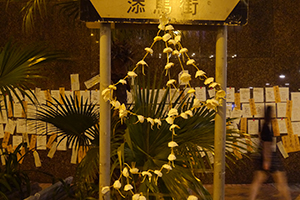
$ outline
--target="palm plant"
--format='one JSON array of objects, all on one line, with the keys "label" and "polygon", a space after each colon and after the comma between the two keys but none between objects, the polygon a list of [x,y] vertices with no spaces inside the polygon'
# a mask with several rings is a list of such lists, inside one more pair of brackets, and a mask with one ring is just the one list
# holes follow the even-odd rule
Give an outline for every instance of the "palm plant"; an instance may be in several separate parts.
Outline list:
[{"label": "palm plant", "polygon": [[[21,45],[16,43],[8,42],[0,51],[0,98],[4,103],[5,109],[7,110],[9,104],[13,109],[12,102],[17,102],[22,103],[23,98],[22,96],[28,97],[32,102],[36,101],[34,94],[31,92],[30,88],[35,82],[37,78],[41,78],[40,72],[42,64],[62,58],[63,54],[59,52],[51,51],[41,45],[27,45],[29,46]],[[7,96],[9,98],[3,98]]]},{"label": "palm plant", "polygon": [[[159,179],[147,179],[133,174],[131,182],[134,182],[137,191],[149,195],[150,199],[158,196],[162,196],[166,199],[177,198],[186,198],[191,190],[202,199],[211,199],[210,195],[206,190],[201,182],[194,174],[194,169],[202,169],[202,171],[212,167],[208,154],[213,154],[214,148],[214,120],[215,110],[209,110],[204,106],[199,108],[195,108],[193,112],[193,116],[188,119],[184,120],[180,118],[176,118],[174,123],[181,127],[176,132],[175,139],[179,146],[175,149],[175,154],[177,158],[172,167],[173,169],[166,173]],[[49,106],[46,105],[39,110],[37,115],[37,119],[51,124],[57,127],[57,131],[62,138],[67,137],[70,144],[82,146],[88,150],[85,157],[79,165],[76,174],[76,181],[79,194],[76,194],[82,198],[98,191],[97,183],[99,154],[98,131],[98,121],[99,117],[97,107],[92,104],[88,105],[87,102],[80,101],[76,98],[66,97],[61,105],[57,100]],[[111,171],[112,181],[121,179],[124,183],[124,178],[120,179],[121,171],[125,166],[132,164],[141,171],[151,169],[155,170],[160,169],[162,165],[168,162],[167,158],[170,153],[170,149],[167,144],[172,140],[172,134],[169,130],[170,126],[166,121],[162,121],[160,128],[152,126],[148,123],[137,123],[138,119],[135,115],[128,116],[125,121],[126,129],[122,128],[120,121],[112,110],[112,127],[111,150]],[[154,79],[152,87],[149,80],[147,84],[143,83],[137,84],[134,90],[135,102],[133,105],[128,105],[128,109],[133,112],[141,115],[153,118],[165,118],[169,107],[175,107],[180,111],[184,111],[193,107],[193,97],[186,96],[182,93],[176,98],[172,104],[168,103],[170,92],[167,88],[164,93],[163,97],[159,102],[159,88],[156,92],[148,88],[159,87]],[[227,141],[230,148],[232,147],[231,142],[237,138],[231,135],[232,130],[228,130],[228,134]],[[115,198],[120,197],[119,192],[112,192]],[[128,192],[122,192],[122,195],[128,195]]]},{"label": "palm plant", "polygon": [[[31,189],[30,180],[28,174],[20,169],[20,162],[28,152],[27,145],[26,143],[21,143],[21,144],[17,146],[15,150],[12,152],[4,152],[2,155],[5,161],[5,166],[2,170],[0,167],[0,199],[6,199],[8,200],[11,195],[17,191],[20,199],[24,199],[26,197],[30,195]],[[27,149],[25,154],[23,156],[21,153],[21,148],[23,148]]]}]

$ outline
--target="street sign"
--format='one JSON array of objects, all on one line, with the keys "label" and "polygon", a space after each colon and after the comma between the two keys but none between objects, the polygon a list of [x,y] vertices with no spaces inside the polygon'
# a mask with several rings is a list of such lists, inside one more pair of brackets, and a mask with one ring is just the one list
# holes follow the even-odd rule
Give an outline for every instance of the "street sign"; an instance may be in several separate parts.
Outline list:
[{"label": "street sign", "polygon": [[194,24],[198,21],[211,21],[218,22],[216,21],[224,22],[240,1],[241,0],[90,0],[94,7],[101,17],[101,21],[114,21],[137,22],[157,22],[162,13],[165,13],[171,20],[173,24],[185,24],[190,23]]}]

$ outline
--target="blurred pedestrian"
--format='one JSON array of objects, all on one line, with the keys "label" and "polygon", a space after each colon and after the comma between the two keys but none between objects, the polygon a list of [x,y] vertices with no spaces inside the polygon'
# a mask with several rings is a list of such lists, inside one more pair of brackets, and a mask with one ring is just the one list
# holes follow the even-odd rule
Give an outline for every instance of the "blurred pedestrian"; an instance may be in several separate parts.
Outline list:
[{"label": "blurred pedestrian", "polygon": [[281,196],[281,199],[287,200],[291,200],[290,192],[288,187],[286,175],[281,158],[276,152],[276,139],[273,135],[272,124],[271,126],[272,115],[273,111],[271,106],[267,106],[265,113],[265,121],[263,125],[262,129],[260,133],[260,146],[259,150],[258,155],[254,161],[255,169],[253,181],[251,187],[250,196],[250,200],[255,200],[261,186],[261,184],[265,182],[269,176],[271,174],[276,184],[276,186]]}]

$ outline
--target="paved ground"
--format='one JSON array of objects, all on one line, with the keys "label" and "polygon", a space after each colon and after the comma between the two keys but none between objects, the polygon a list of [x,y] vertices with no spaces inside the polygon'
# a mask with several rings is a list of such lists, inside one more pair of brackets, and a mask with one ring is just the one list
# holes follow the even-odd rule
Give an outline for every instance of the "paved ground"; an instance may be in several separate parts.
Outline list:
[{"label": "paved ground", "polygon": [[[248,200],[250,184],[226,184],[225,187],[225,200]],[[259,194],[257,198],[257,200],[281,200],[278,195],[278,192],[274,184],[264,184],[261,189]],[[289,185],[291,193],[292,199],[293,200],[300,200],[300,184],[291,184]],[[205,186],[210,193],[213,194],[213,186],[211,185],[205,185]],[[50,186],[52,184],[40,184],[40,185],[43,189]]]},{"label": "paved ground", "polygon": [[[226,185],[225,186],[225,200],[248,200],[250,184],[228,184]],[[278,195],[278,192],[274,184],[264,184],[261,189],[259,194],[257,198],[257,200],[281,200]],[[289,185],[291,193],[292,199],[293,200],[300,200],[300,184]],[[212,185],[206,185],[206,187],[212,195],[213,189]]]}]

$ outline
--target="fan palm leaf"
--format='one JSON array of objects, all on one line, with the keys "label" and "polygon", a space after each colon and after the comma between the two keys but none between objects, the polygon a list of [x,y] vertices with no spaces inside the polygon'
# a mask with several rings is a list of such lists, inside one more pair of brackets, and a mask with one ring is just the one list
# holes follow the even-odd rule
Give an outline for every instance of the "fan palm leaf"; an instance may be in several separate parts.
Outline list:
[{"label": "fan palm leaf", "polygon": [[[181,129],[176,129],[174,139],[179,146],[174,149],[176,156],[176,160],[171,171],[163,174],[162,178],[158,182],[145,180],[141,182],[138,188],[138,192],[148,193],[150,188],[150,193],[161,193],[167,198],[168,195],[174,198],[184,199],[189,195],[191,189],[200,199],[210,199],[210,196],[199,179],[193,174],[196,169],[204,172],[212,169],[210,158],[214,153],[214,134],[215,122],[214,124],[215,111],[202,107],[193,109],[193,116],[186,119],[179,117],[175,119],[174,124],[178,125]],[[126,142],[122,154],[123,156],[121,160],[127,163],[135,163],[140,170],[159,170],[163,164],[168,163],[168,156],[171,152],[168,143],[173,140],[172,133],[169,129],[170,125],[164,120],[159,128],[146,122],[142,123],[136,123],[138,118],[134,115],[130,115],[126,120],[127,130],[125,134]],[[151,86],[149,81],[142,80],[135,88],[134,93],[135,98],[134,105],[130,107],[132,112],[142,116],[151,118],[166,119],[169,108],[176,108],[179,113],[184,112],[189,109],[193,108],[193,96],[185,95],[183,91],[179,95],[172,103],[169,102],[170,96],[170,90],[166,89],[159,102],[158,98],[160,89],[154,91],[156,80],[152,81],[154,86]],[[228,139],[232,141],[237,138],[230,133],[234,130],[228,130]]]},{"label": "fan palm leaf", "polygon": [[[24,46],[16,43],[9,42],[1,49],[0,54],[0,98],[4,101],[6,110],[8,106],[8,103],[13,101],[21,103],[23,98],[21,95],[27,96],[33,103],[35,99],[30,98],[33,94],[29,88],[34,82],[38,78],[42,78],[39,74],[42,64],[62,58],[64,54],[57,52],[51,51],[41,46],[33,45]],[[5,97],[8,96],[9,102]],[[14,95],[15,99],[12,99]]]},{"label": "fan palm leaf", "polygon": [[42,106],[37,112],[37,120],[51,124],[57,128],[56,132],[60,138],[60,139],[67,138],[67,143],[73,146],[82,146],[86,147],[94,143],[97,134],[99,134],[98,131],[99,113],[96,108],[96,104],[88,104],[88,100],[84,102],[82,96],[79,102],[78,98],[74,98],[71,96],[67,97],[67,96],[63,98],[61,104],[58,99],[53,98],[55,102],[48,102],[49,104]]}]

